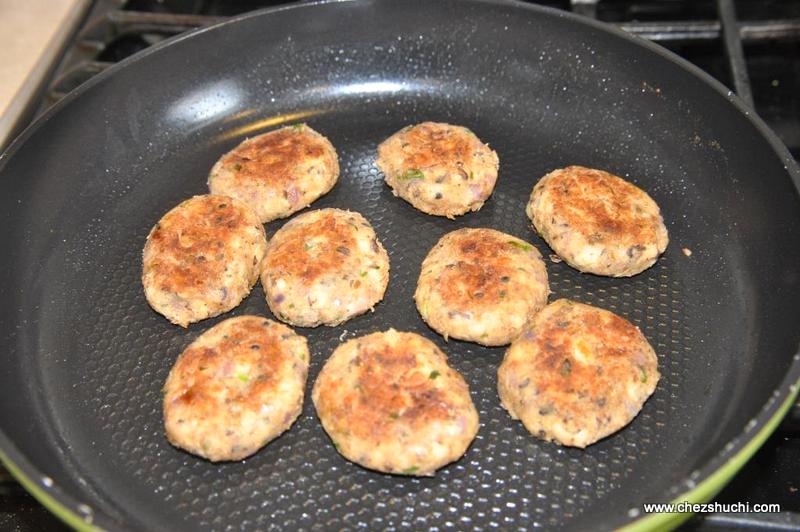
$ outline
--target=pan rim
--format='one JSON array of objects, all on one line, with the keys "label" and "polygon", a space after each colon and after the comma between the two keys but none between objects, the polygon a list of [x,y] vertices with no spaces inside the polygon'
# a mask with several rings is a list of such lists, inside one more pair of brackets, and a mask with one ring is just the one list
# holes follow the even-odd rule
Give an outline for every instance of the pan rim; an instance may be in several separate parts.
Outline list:
[{"label": "pan rim", "polygon": [[[727,443],[688,479],[674,483],[666,493],[678,493],[671,501],[705,502],[715,495],[739,470],[761,446],[788,411],[800,391],[800,346],[798,346],[786,375],[754,417]],[[582,25],[609,34],[650,51],[673,63],[716,91],[751,123],[779,157],[795,188],[795,193],[800,194],[800,168],[784,144],[757,114],[729,89],[706,72],[663,47],[609,24],[558,9],[525,3],[519,0],[462,0],[467,2],[525,10],[549,17],[568,19],[573,24]],[[21,146],[65,106],[120,70],[168,47],[201,34],[249,19],[284,11],[343,3],[372,3],[372,0],[316,0],[311,2],[272,7],[244,13],[213,25],[192,30],[161,42],[123,60],[95,76],[71,92],[22,131],[0,155],[0,173]],[[79,510],[83,505],[72,495],[56,486],[43,490],[35,480],[44,476],[10,440],[4,429],[0,428],[0,460],[31,494],[59,518],[78,530],[97,530],[95,524],[110,530],[122,530],[124,525],[101,513],[93,513],[91,523],[84,519]],[[656,514],[644,515],[630,514],[612,519],[614,526],[634,530],[677,526],[691,514]]]}]

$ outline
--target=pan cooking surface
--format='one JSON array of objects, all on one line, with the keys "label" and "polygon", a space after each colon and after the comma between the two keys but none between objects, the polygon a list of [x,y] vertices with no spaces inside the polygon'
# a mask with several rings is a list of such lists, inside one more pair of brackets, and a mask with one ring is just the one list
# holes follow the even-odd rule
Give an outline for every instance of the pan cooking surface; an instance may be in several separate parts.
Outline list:
[{"label": "pan cooking surface", "polygon": [[[72,99],[29,137],[0,170],[8,234],[3,242],[15,266],[2,323],[9,339],[9,364],[18,386],[2,395],[37,421],[34,427],[15,436],[4,412],[3,426],[21,449],[107,526],[160,529],[449,527],[614,526],[636,518],[643,502],[671,500],[701,478],[701,470],[759,412],[790,367],[798,335],[786,322],[798,291],[798,200],[783,161],[749,119],[720,93],[652,49],[552,12],[491,3],[458,3],[463,16],[454,20],[449,4],[353,2],[286,10],[250,17],[190,37],[121,68]],[[338,150],[342,169],[338,185],[311,208],[337,207],[359,211],[371,222],[391,257],[391,278],[385,299],[372,312],[334,328],[296,329],[308,338],[312,359],[303,414],[288,432],[242,463],[212,464],[171,447],[163,435],[160,390],[176,357],[198,335],[226,317],[251,313],[270,317],[259,283],[237,310],[182,330],[148,308],[141,286],[141,251],[148,231],[161,215],[183,199],[206,191],[205,179],[213,161],[247,136],[301,120],[327,136]],[[445,342],[421,321],[412,298],[422,258],[443,234],[461,227],[493,227],[532,242],[545,255],[553,298],[567,297],[611,310],[636,323],[657,351],[662,380],[639,416],[625,429],[582,451],[535,440],[499,406],[495,373],[505,351],[457,341]],[[309,391],[324,361],[342,340],[389,328],[417,332],[437,343],[467,380],[481,419],[480,434],[462,459],[427,479],[396,477],[366,470],[339,457],[314,414]],[[661,207],[670,235],[670,247],[654,267],[631,279],[612,279],[583,274],[547,259],[551,251],[530,227],[524,209],[533,184],[547,171],[571,164],[593,166],[624,176],[647,191]],[[377,144],[403,126],[429,119],[467,126],[500,154],[500,175],[494,194],[480,211],[451,220],[425,215],[391,194],[374,164]],[[286,220],[266,225],[270,237]]]}]

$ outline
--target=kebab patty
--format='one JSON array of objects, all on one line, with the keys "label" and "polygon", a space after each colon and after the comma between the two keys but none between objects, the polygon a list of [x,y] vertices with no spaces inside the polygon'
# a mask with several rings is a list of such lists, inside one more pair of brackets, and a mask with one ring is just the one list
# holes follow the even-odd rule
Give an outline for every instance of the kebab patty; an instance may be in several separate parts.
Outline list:
[{"label": "kebab patty", "polygon": [[423,261],[415,295],[416,305],[426,323],[446,338],[451,337],[490,346],[504,345],[510,343],[534,315],[546,305],[549,292],[546,268],[539,252],[530,244],[510,235],[495,230],[463,228],[449,233],[442,237]]},{"label": "kebab patty", "polygon": [[655,352],[637,327],[612,312],[560,298],[543,309],[509,348],[498,371],[498,391],[502,403],[513,419],[520,419],[528,431],[536,437],[565,445],[583,448],[617,431],[629,423],[640,411],[644,403],[653,392],[660,377]]},{"label": "kebab patty", "polygon": [[173,445],[213,461],[239,460],[251,455],[290,427],[301,413],[309,363],[309,353],[306,340],[284,325],[259,316],[242,316],[224,320],[201,335],[180,355],[172,369],[164,387],[163,413],[167,438]]},{"label": "kebab patty", "polygon": [[339,174],[338,155],[329,140],[305,124],[298,124],[281,128],[246,140],[220,158],[209,173],[208,184],[211,192],[237,198],[250,206],[263,223],[286,217],[307,206],[330,190],[336,184]]},{"label": "kebab patty", "polygon": [[497,154],[467,128],[441,123],[425,122],[420,124],[404,128],[387,139],[378,148],[377,165],[384,174],[386,182],[395,194],[425,213],[450,218],[480,209],[493,191],[498,176],[499,160]]},{"label": "kebab patty", "polygon": [[467,384],[461,375],[447,364],[447,356],[430,341],[419,335],[391,329],[350,340],[339,346],[327,361],[314,385],[312,396],[320,421],[339,452],[346,458],[367,468],[388,473],[423,476],[431,475],[439,468],[461,457],[475,437],[479,426],[478,414],[472,402]]},{"label": "kebab patty", "polygon": [[307,212],[293,219],[276,232],[268,246],[261,277],[268,305],[273,314],[283,321],[298,326],[313,327],[321,324],[334,326],[371,309],[383,298],[389,279],[389,257],[368,221],[358,213],[339,209],[322,209]]},{"label": "kebab patty", "polygon": [[668,234],[658,206],[646,192],[619,177],[604,171],[578,166],[571,166],[548,173],[534,186],[526,211],[536,230],[557,254],[571,266],[581,271],[612,277],[626,277],[638,274],[653,265],[660,254],[664,252],[668,243]]},{"label": "kebab patty", "polygon": [[191,323],[221,314],[237,306],[250,291],[257,280],[267,245],[265,231],[255,214],[244,204],[232,198],[215,195],[200,195],[183,202],[165,214],[149,233],[144,247],[142,280],[146,298],[152,308],[174,323],[184,327]]}]

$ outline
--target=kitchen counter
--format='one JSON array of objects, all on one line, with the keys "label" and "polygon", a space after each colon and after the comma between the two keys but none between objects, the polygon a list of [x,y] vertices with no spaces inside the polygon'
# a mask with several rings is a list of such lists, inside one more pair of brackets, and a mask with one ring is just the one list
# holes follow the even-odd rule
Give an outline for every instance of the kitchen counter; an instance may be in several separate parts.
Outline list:
[{"label": "kitchen counter", "polygon": [[0,0],[0,146],[4,145],[11,131],[32,95],[47,74],[52,63],[57,59],[63,43],[69,36],[85,11],[88,0]]}]

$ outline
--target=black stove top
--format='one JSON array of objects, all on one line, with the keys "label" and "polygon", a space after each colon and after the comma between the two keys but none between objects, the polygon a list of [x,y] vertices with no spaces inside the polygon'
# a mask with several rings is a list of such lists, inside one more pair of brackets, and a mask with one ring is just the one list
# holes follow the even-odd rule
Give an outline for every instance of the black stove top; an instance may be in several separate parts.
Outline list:
[{"label": "black stove top", "polygon": [[[796,159],[800,159],[800,3],[775,0],[656,0],[642,1],[620,0],[536,1],[536,3],[571,11],[617,25],[631,32],[659,43],[702,68],[749,102],[789,148]],[[215,23],[227,17],[255,9],[289,2],[245,0],[96,0],[70,43],[64,49],[62,58],[45,85],[32,99],[24,118],[17,126],[18,131],[68,92],[114,63],[167,38],[194,28]],[[714,501],[722,503],[779,503],[783,512],[776,514],[719,513],[694,516],[684,527],[691,529],[768,528],[774,530],[800,530],[800,405],[796,405],[771,438]],[[9,474],[0,468],[0,529],[22,531],[59,530],[67,528],[42,507],[15,482]]]}]

